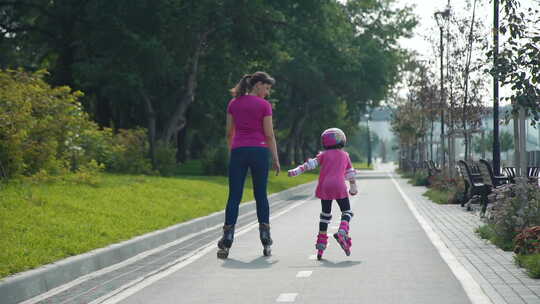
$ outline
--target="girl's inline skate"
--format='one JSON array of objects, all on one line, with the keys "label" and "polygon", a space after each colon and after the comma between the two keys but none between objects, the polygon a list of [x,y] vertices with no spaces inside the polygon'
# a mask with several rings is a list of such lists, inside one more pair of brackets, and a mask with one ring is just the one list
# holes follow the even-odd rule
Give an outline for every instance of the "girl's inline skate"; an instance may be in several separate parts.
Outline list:
[{"label": "girl's inline skate", "polygon": [[338,232],[334,233],[334,237],[344,251],[347,256],[350,256],[350,249],[352,245],[352,241],[349,235],[349,223],[346,221],[341,221]]},{"label": "girl's inline skate", "polygon": [[317,250],[317,259],[321,261],[325,248],[326,250],[328,237],[326,233],[319,233],[317,237],[317,239],[315,247]]}]

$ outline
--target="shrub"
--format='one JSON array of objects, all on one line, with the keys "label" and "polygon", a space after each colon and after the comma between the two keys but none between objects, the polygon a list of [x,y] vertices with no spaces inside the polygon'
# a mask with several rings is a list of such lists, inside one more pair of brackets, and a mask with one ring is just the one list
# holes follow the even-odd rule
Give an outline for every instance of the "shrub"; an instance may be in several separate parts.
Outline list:
[{"label": "shrub", "polygon": [[514,257],[516,264],[527,269],[527,272],[530,277],[535,278],[540,278],[540,254],[534,254],[530,255],[515,255]]},{"label": "shrub", "polygon": [[106,164],[107,170],[113,172],[133,174],[153,174],[157,173],[153,171],[151,162],[147,156],[148,148],[148,144],[146,130],[141,128],[127,130],[121,129],[114,137],[111,156],[110,163]]},{"label": "shrub", "polygon": [[493,206],[487,219],[489,224],[493,224],[494,231],[498,238],[505,242],[512,242],[517,235],[524,229],[528,227],[540,225],[540,189],[536,186],[526,184],[528,183],[519,182],[516,184],[509,184],[495,190],[494,197],[495,197]]},{"label": "shrub", "polygon": [[[0,70],[0,173],[5,179],[22,175],[28,176],[41,172],[40,174],[56,174],[66,169],[75,169],[80,164],[72,162],[82,159],[78,156],[84,155],[85,151],[81,147],[81,134],[86,130],[96,130],[97,126],[89,120],[88,116],[82,109],[79,99],[83,94],[78,91],[73,91],[68,87],[52,87],[43,80],[46,74],[45,70],[32,73],[28,73],[21,70]],[[82,158],[86,163],[90,158]]]},{"label": "shrub", "polygon": [[204,152],[202,157],[203,169],[205,174],[212,175],[221,175],[226,176],[228,173],[228,157],[229,151],[226,145],[224,143],[212,148],[208,149]]},{"label": "shrub", "polygon": [[176,149],[170,145],[162,143],[163,142],[159,142],[156,146],[155,153],[155,169],[163,176],[170,176],[174,175],[177,169],[176,156]]},{"label": "shrub", "polygon": [[412,175],[412,184],[415,186],[428,186],[429,184],[428,177],[426,173],[419,171]]},{"label": "shrub", "polygon": [[519,254],[540,254],[540,226],[530,227],[525,229],[516,236],[514,240],[515,247],[514,248],[514,253]]}]

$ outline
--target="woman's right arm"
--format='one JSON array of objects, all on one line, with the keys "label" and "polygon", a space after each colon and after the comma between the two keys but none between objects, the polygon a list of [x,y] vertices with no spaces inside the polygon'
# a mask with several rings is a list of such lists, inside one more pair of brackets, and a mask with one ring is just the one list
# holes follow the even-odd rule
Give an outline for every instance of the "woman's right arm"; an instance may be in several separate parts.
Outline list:
[{"label": "woman's right arm", "polygon": [[273,126],[272,116],[265,116],[263,120],[263,125],[265,137],[271,152],[272,156],[273,163],[273,167],[276,172],[276,175],[278,175],[280,171],[280,167],[278,154],[277,149],[277,145],[274,133]]}]

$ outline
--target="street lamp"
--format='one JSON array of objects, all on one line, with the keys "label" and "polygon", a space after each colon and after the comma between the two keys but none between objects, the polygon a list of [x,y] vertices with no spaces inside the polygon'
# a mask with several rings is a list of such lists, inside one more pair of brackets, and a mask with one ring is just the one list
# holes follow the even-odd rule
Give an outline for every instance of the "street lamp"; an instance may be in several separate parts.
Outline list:
[{"label": "street lamp", "polygon": [[366,121],[367,127],[367,143],[368,147],[367,156],[367,161],[368,167],[371,166],[372,161],[371,144],[370,128],[369,125],[370,116],[369,114],[365,114]]},{"label": "street lamp", "polygon": [[445,164],[445,154],[444,131],[444,90],[443,59],[444,50],[443,43],[443,35],[444,27],[449,18],[450,14],[450,8],[448,7],[443,11],[437,11],[434,13],[434,17],[440,30],[440,93],[441,115],[441,141],[440,139],[441,147],[441,169]]}]

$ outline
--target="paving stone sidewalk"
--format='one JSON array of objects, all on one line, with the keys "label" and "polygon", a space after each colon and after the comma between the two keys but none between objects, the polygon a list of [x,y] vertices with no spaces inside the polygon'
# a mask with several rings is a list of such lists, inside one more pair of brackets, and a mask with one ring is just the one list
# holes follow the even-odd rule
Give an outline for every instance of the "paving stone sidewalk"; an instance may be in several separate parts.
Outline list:
[{"label": "paving stone sidewalk", "polygon": [[470,273],[494,304],[531,304],[535,303],[540,304],[540,280],[530,278],[523,269],[515,265],[512,252],[505,252],[487,241],[482,239],[475,233],[475,229],[485,224],[474,212],[467,211],[459,205],[437,205],[422,195],[427,189],[423,187],[416,187],[411,185],[394,173],[394,177],[408,197],[412,200],[419,212],[431,226],[458,260]]}]

